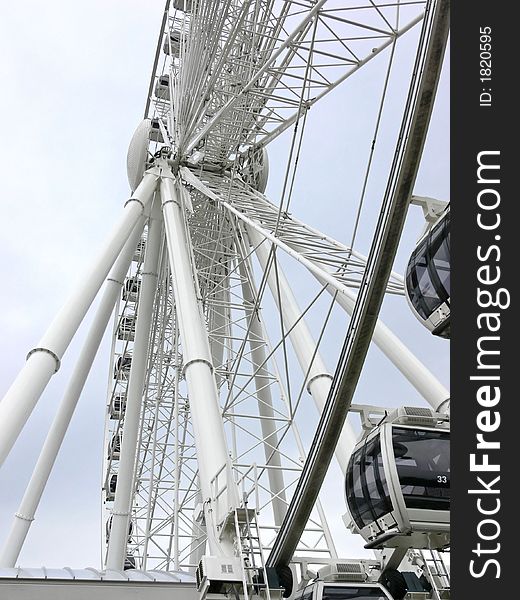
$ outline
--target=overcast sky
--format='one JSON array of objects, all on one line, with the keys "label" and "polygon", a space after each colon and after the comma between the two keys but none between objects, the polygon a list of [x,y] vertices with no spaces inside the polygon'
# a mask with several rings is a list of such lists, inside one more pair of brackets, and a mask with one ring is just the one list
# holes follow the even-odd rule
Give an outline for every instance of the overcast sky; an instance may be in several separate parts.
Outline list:
[{"label": "overcast sky", "polygon": [[[0,113],[3,119],[0,148],[2,226],[0,236],[4,263],[0,301],[0,397],[4,394],[24,362],[27,351],[34,347],[70,291],[81,279],[93,255],[112,227],[128,194],[125,163],[128,142],[143,112],[164,0],[115,0],[84,3],[28,0],[3,6],[0,22]],[[101,542],[100,503],[104,421],[109,347],[105,339],[19,561],[25,566],[99,566]],[[372,72],[363,70],[314,108],[309,117],[292,208],[293,214],[347,244],[350,240],[352,218],[367,157],[385,62],[384,55],[374,61]],[[0,473],[0,544],[17,508],[81,343],[74,342]],[[420,194],[449,200],[449,73],[445,67],[416,190]],[[447,387],[449,379],[449,343],[430,336],[411,314],[403,298],[386,298],[382,313],[384,319]],[[355,401],[391,406],[424,402],[377,349],[370,351]],[[374,166],[376,177],[369,191],[357,249],[367,253],[393,142],[389,142]],[[397,76],[409,67],[416,31],[405,41],[388,106],[382,137],[398,128],[407,84]],[[329,477],[326,484],[327,507],[340,551],[360,550],[362,543],[346,541],[340,517],[345,511],[342,485],[338,490],[337,477]],[[394,269],[402,273],[423,224],[421,210],[412,206]],[[271,172],[268,194],[277,201],[289,136],[282,137],[270,148]],[[325,349],[329,369],[333,370],[344,332],[341,328]],[[306,282],[295,275],[291,281],[297,293],[304,297]],[[320,326],[317,316],[310,322],[314,330]]]}]

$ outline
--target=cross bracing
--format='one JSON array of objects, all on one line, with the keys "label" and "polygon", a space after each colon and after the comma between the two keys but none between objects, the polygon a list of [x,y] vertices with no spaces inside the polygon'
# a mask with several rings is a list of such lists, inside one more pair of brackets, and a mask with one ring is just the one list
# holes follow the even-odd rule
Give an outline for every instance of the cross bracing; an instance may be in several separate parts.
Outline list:
[{"label": "cross bracing", "polygon": [[422,20],[426,3],[421,1],[375,2],[292,1],[250,0],[242,2],[231,0],[227,2],[194,2],[190,14],[170,8],[158,46],[153,82],[166,73],[170,78],[171,93],[168,101],[151,93],[148,99],[146,115],[163,118],[169,137],[181,155],[197,149],[203,153],[205,162],[212,164],[229,164],[250,147],[266,145],[286,130],[317,102],[388,48]]},{"label": "cross bracing", "polygon": [[[226,0],[222,2],[191,2],[180,11],[167,3],[145,115],[153,118],[144,177],[133,192],[116,237],[121,249],[133,226],[146,229],[127,276],[109,277],[107,286],[123,288],[114,321],[105,442],[106,460],[103,493],[107,523],[107,568],[121,568],[124,558],[141,569],[194,569],[203,554],[240,555],[244,524],[238,515],[253,513],[262,542],[245,561],[260,557],[277,545],[278,532],[306,460],[305,428],[323,410],[333,378],[335,359],[324,358],[332,328],[345,327],[346,313],[352,313],[364,279],[367,261],[354,247],[387,87],[385,80],[350,246],[297,219],[293,190],[307,117],[314,104],[386,50],[388,80],[397,41],[422,20],[427,2],[367,2]],[[382,322],[377,324],[372,339],[434,408],[446,401],[447,391]],[[294,124],[280,203],[270,201],[259,184],[267,166],[263,148]],[[337,554],[324,511],[318,499],[297,544],[294,558],[334,558]],[[353,433],[347,422],[335,453],[343,473],[352,447]],[[404,293],[403,277],[392,272],[384,291],[400,300]],[[46,352],[58,364],[67,340],[58,340],[57,351],[51,343],[31,352]],[[229,536],[229,518],[235,511],[236,537]],[[104,254],[95,282],[109,266]],[[296,293],[298,276],[306,283],[305,293]]]}]

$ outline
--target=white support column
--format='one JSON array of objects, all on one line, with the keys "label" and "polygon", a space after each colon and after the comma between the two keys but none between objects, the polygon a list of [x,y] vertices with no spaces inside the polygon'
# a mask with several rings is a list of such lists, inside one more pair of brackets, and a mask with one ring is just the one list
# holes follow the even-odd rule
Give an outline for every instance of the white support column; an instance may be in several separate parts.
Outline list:
[{"label": "white support column", "polygon": [[34,517],[57,456],[94,360],[122,286],[124,278],[130,266],[134,252],[141,235],[144,223],[142,216],[124,247],[107,279],[103,295],[76,365],[43,446],[29,483],[17,512],[14,517],[10,531],[0,553],[0,567],[14,567]]},{"label": "white support column", "polygon": [[51,377],[59,368],[61,359],[113,264],[134,227],[150,201],[157,183],[157,170],[153,169],[146,173],[141,183],[126,204],[120,220],[114,228],[92,267],[82,278],[82,283],[62,308],[37,346],[29,352],[26,363],[0,403],[0,467],[4,462]]},{"label": "white support column", "polygon": [[135,337],[130,371],[122,436],[118,474],[112,516],[112,524],[110,528],[106,568],[114,570],[123,570],[126,554],[129,524],[134,488],[134,477],[143,392],[145,380],[154,300],[157,288],[159,250],[162,237],[162,218],[157,195],[149,223],[148,232],[137,314]]},{"label": "white support column", "polygon": [[[203,540],[207,537],[207,533],[206,528],[203,524],[193,520],[192,527],[192,541],[190,547],[189,563],[196,566],[190,567],[189,572],[195,576],[196,568],[205,554],[206,552],[206,544]],[[200,484],[197,492],[195,501],[196,505],[202,502],[202,496],[200,490]]]},{"label": "white support column", "polygon": [[269,382],[269,374],[265,366],[266,362],[265,346],[262,323],[259,314],[253,312],[255,297],[252,287],[252,274],[244,262],[247,258],[241,253],[239,268],[243,298],[249,332],[249,344],[251,356],[252,368],[256,371],[255,380],[256,394],[261,427],[266,464],[276,468],[268,469],[268,476],[271,492],[273,496],[272,505],[275,525],[281,525],[288,506],[286,499],[284,478],[282,470],[275,467],[281,467],[280,453],[276,450],[278,446],[278,435]]},{"label": "white support column", "polygon": [[[238,490],[228,478],[230,463],[214,374],[206,324],[196,292],[195,281],[196,274],[191,261],[190,243],[187,233],[179,184],[165,166],[160,186],[168,249],[173,278],[175,299],[183,352],[184,372],[189,394],[191,415],[196,447],[202,496],[204,501],[209,546],[211,555],[222,555],[232,551],[231,547],[224,548],[217,538],[216,522],[238,504]],[[213,492],[211,483],[218,473],[217,484],[221,491],[227,484],[227,489],[220,497],[215,506],[208,506]]]},{"label": "white support column", "polygon": [[[229,291],[222,284],[220,289],[216,291],[213,297],[214,305],[209,316],[209,331],[214,333],[210,339],[210,347],[212,362],[215,368],[222,364],[224,353],[224,345],[223,340],[225,337],[225,329],[228,323],[227,314],[228,309],[226,303],[229,299]],[[218,388],[220,388],[221,380],[219,373],[215,370],[215,380]]]},{"label": "white support column", "polygon": [[[316,344],[304,319],[300,318],[302,313],[291,290],[288,282],[280,266],[278,265],[278,277],[276,278],[273,266],[266,278],[274,300],[281,312],[285,329],[291,331],[288,335],[303,373],[307,375],[307,388],[314,400],[320,415],[323,410],[332,381],[332,376],[328,371],[320,354],[316,349]],[[349,459],[357,437],[349,423],[346,421],[335,452],[341,471],[346,474]],[[257,254],[258,259],[263,270],[267,271],[269,255],[269,245],[263,242],[262,236],[252,228],[247,228],[248,234]]]}]

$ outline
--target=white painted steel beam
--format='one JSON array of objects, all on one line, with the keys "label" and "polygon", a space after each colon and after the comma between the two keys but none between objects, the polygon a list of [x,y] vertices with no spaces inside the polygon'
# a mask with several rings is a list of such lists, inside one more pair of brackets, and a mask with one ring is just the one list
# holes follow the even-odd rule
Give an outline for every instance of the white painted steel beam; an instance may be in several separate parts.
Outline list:
[{"label": "white painted steel beam", "polygon": [[11,528],[0,553],[0,567],[14,567],[32,522],[74,412],[121,289],[124,278],[130,266],[134,252],[141,235],[145,217],[141,217],[115,263],[107,279],[104,291],[95,316],[71,377],[48,433],[32,475],[20,505],[14,517]]},{"label": "white painted steel beam", "polygon": [[[252,288],[252,274],[244,262],[245,257],[241,256],[242,260],[239,266],[242,280],[242,291],[249,332],[249,343],[252,366],[255,373],[255,380],[256,396],[261,427],[266,464],[272,467],[281,467],[280,453],[276,450],[279,443],[270,387],[267,383],[269,379],[269,374],[265,366],[266,362],[266,357],[263,326],[258,311],[253,311],[255,295]],[[268,477],[271,492],[273,496],[272,506],[275,525],[281,525],[287,508],[283,471],[275,468],[269,468]]]},{"label": "white painted steel beam", "polygon": [[[217,521],[238,504],[238,489],[229,479],[230,463],[216,385],[207,329],[195,286],[196,274],[191,260],[190,241],[187,235],[179,180],[178,182],[164,164],[160,187],[169,257],[172,270],[175,300],[182,347],[185,377],[189,393],[191,415],[196,447],[202,496],[205,509],[209,548],[212,555],[228,554],[232,549],[224,546],[217,536]],[[221,490],[226,488],[214,505],[210,506],[214,490],[211,482],[216,478],[217,487]]]},{"label": "white painted steel beam", "polygon": [[[395,334],[378,319],[374,332],[373,340],[386,355],[421,394],[430,405],[436,408],[449,398],[449,393],[446,389],[427,368],[399,339]],[[281,248],[293,258],[302,264],[319,280],[322,285],[326,285],[329,293],[337,293],[336,300],[345,310],[352,310],[352,302],[355,297],[348,287],[338,282],[330,272],[323,269],[319,264],[301,255],[298,250],[292,247],[264,229],[257,223],[227,203],[221,202],[226,208],[245,223],[249,232],[256,236],[260,234],[259,240],[264,238]]]},{"label": "white painted steel beam", "polygon": [[247,84],[241,89],[240,93],[230,99],[210,120],[194,137],[188,144],[185,153],[187,155],[195,148],[199,141],[205,137],[230,110],[243,98],[246,93],[250,91],[261,76],[274,64],[277,59],[293,41],[307,24],[312,20],[322,7],[327,0],[318,0],[296,27],[285,39],[285,40],[280,46],[251,78]]},{"label": "white painted steel beam", "polygon": [[84,274],[78,287],[62,308],[37,346],[29,352],[26,363],[0,403],[0,467],[4,462],[51,377],[59,369],[61,359],[98,292],[109,271],[137,222],[151,200],[157,181],[157,169],[151,169],[145,175],[141,183],[126,203],[123,213],[89,271]]},{"label": "white painted steel beam", "polygon": [[[289,338],[294,349],[302,371],[307,378],[306,384],[320,414],[323,410],[331,384],[332,378],[319,352],[316,348],[316,343],[304,319],[293,293],[280,265],[278,265],[276,276],[273,267],[268,271],[267,280],[273,299],[282,315],[285,328],[289,331]],[[356,442],[357,437],[349,423],[346,422],[337,445],[335,454],[343,474],[345,474],[352,449]],[[269,247],[257,231],[248,227],[248,234],[263,271],[267,273],[269,258]]]},{"label": "white painted steel beam", "polygon": [[[398,369],[434,410],[438,410],[441,405],[450,398],[450,393],[442,384],[429,370],[389,328],[379,319],[373,332],[372,341]],[[336,294],[336,301],[348,314],[352,316],[357,296],[349,290],[347,294]],[[316,278],[322,285],[326,285],[326,289],[329,294],[334,295],[335,291],[331,286],[327,284],[315,274]]]},{"label": "white painted steel beam", "polygon": [[123,428],[117,481],[108,546],[107,561],[107,569],[123,570],[126,555],[129,523],[133,496],[136,453],[138,442],[142,400],[146,373],[153,307],[157,286],[159,251],[162,238],[162,218],[156,197],[149,223],[144,263],[142,272],[135,335],[126,401],[126,405]]},{"label": "white painted steel beam", "polygon": [[320,93],[313,98],[306,102],[304,109],[296,112],[290,117],[285,120],[278,126],[263,137],[260,140],[254,147],[262,147],[267,145],[285,131],[300,118],[302,117],[306,110],[308,110],[321,99],[332,91],[392,44],[400,37],[422,21],[424,17],[424,13],[422,13],[404,27],[392,35],[388,40],[363,59],[358,61],[354,66]]}]

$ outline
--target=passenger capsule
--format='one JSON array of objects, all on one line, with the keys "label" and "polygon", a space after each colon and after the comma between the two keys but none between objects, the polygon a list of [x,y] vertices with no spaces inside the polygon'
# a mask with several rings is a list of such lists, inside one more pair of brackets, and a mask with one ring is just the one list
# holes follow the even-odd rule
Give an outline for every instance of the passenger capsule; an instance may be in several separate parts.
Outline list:
[{"label": "passenger capsule", "polygon": [[119,340],[123,340],[134,341],[135,336],[136,320],[135,315],[126,315],[121,317],[117,331],[117,336]]},{"label": "passenger capsule", "polygon": [[398,547],[415,548],[443,548],[449,544],[450,519],[450,436],[447,416],[424,408],[405,407],[393,412],[382,423],[367,434],[355,447],[349,462],[346,477],[346,496],[348,508],[357,532],[367,541],[366,548]]},{"label": "passenger capsule", "polygon": [[155,95],[158,99],[166,101],[170,101],[170,96],[169,75],[167,74],[158,77],[156,82],[155,89]]},{"label": "passenger capsule", "polygon": [[182,34],[179,29],[171,29],[169,36],[165,37],[165,40],[163,46],[163,52],[167,55],[171,54],[174,58],[178,58],[180,55],[181,40]]},{"label": "passenger capsule", "polygon": [[109,410],[109,414],[111,419],[118,420],[122,418],[124,414],[126,407],[126,393],[116,393],[113,397]]},{"label": "passenger capsule", "polygon": [[126,380],[130,371],[132,358],[130,354],[126,354],[118,357],[115,363],[114,368],[114,378],[117,379]]},{"label": "passenger capsule", "polygon": [[108,459],[114,460],[118,460],[120,458],[121,440],[121,432],[113,435],[109,444],[108,453]]},{"label": "passenger capsule", "polygon": [[[107,521],[106,524],[106,542],[108,543],[110,535],[110,533],[112,525],[113,516],[111,515]],[[133,523],[130,519],[128,529],[128,543],[131,543],[131,537],[133,530]]]},{"label": "passenger capsule", "polygon": [[117,483],[117,474],[112,474],[109,481],[108,485],[108,489],[106,491],[106,501],[109,502],[113,502],[115,498],[115,494]]},{"label": "passenger capsule", "polygon": [[136,247],[133,258],[133,261],[137,262],[141,262],[144,258],[145,247],[146,245],[146,240],[143,238],[141,238]]},{"label": "passenger capsule", "polygon": [[159,120],[155,118],[150,119],[149,140],[159,143],[164,143],[164,139],[160,127]]},{"label": "passenger capsule", "polygon": [[173,0],[173,6],[176,10],[180,10],[187,13],[192,11],[192,0]]},{"label": "passenger capsule", "polygon": [[409,261],[406,274],[406,291],[407,299],[416,317],[435,335],[446,338],[450,338],[450,212],[448,207],[428,232],[419,242]]},{"label": "passenger capsule", "polygon": [[358,583],[354,582],[346,583],[331,583],[318,580],[307,585],[302,589],[297,591],[292,597],[295,600],[394,600],[387,590],[380,583]]},{"label": "passenger capsule", "polygon": [[130,277],[125,281],[122,294],[123,300],[130,302],[136,302],[138,298],[138,294],[140,289],[141,281],[138,277],[134,276],[135,277]]}]

